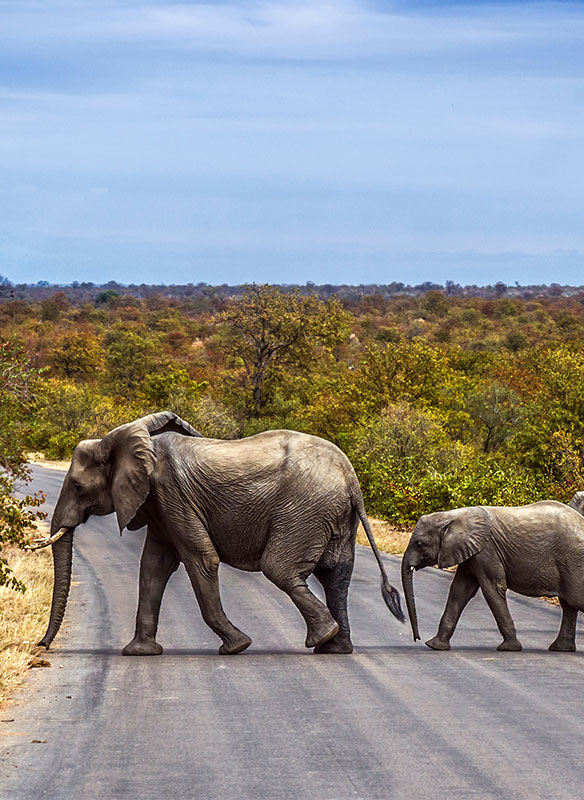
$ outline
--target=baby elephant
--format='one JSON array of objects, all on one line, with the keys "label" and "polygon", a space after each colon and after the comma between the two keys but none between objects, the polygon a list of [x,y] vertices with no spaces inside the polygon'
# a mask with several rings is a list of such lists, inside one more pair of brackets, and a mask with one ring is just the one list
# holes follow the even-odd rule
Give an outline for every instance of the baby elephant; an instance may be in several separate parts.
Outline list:
[{"label": "baby elephant", "polygon": [[425,643],[434,650],[450,650],[450,641],[462,611],[480,587],[503,637],[499,651],[518,651],[522,649],[506,601],[507,588],[526,596],[559,596],[563,614],[558,636],[548,649],[555,651],[575,652],[576,623],[578,610],[584,611],[584,517],[571,507],[555,501],[542,501],[519,507],[468,507],[425,515],[420,518],[411,537],[402,562],[402,580],[414,638],[419,639],[419,635],[413,589],[413,571],[435,564],[443,568],[458,565],[436,636]]}]

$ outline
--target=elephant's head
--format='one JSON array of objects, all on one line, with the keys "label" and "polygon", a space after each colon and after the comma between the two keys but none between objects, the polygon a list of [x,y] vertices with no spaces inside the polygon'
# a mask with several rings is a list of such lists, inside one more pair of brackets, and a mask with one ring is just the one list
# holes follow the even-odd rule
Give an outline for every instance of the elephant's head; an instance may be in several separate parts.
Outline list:
[{"label": "elephant's head", "polygon": [[156,458],[151,437],[166,432],[174,432],[189,436],[201,436],[194,428],[171,412],[160,412],[142,418],[114,429],[102,439],[81,441],[76,447],[52,517],[49,538],[37,546],[53,545],[54,579],[51,613],[47,631],[39,644],[48,648],[60,627],[65,611],[71,578],[73,532],[78,525],[84,523],[92,515],[105,515],[115,511],[120,530],[129,525],[148,496],[150,488],[150,476],[154,468]]},{"label": "elephant's head", "polygon": [[485,508],[478,506],[433,513],[421,517],[415,527],[402,561],[402,582],[413,634],[415,640],[420,638],[419,634],[413,587],[413,571],[437,564],[442,568],[453,566],[461,563],[482,550],[489,538],[491,529],[490,513]]}]

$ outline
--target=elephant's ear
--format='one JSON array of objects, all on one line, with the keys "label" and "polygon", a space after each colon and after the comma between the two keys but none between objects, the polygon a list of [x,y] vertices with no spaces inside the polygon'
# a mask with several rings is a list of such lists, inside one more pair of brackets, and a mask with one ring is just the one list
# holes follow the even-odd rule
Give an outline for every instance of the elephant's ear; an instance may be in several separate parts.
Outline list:
[{"label": "elephant's ear", "polygon": [[449,567],[461,563],[482,550],[491,535],[491,521],[488,512],[485,508],[478,506],[460,510],[444,525],[438,559],[438,565],[442,568]]},{"label": "elephant's ear", "polygon": [[110,490],[119,526],[120,532],[128,525],[147,498],[150,488],[150,475],[154,468],[156,459],[150,435],[145,425],[139,420],[115,428],[101,440],[99,448],[100,459],[110,470]]},{"label": "elephant's ear", "polygon": [[202,435],[187,422],[183,420],[175,414],[169,411],[165,411],[148,415],[136,421],[136,423],[143,424],[151,436],[154,436],[166,432],[173,432],[188,436],[201,437]]},{"label": "elephant's ear", "polygon": [[574,494],[568,505],[573,508],[581,514],[584,514],[584,491],[579,491]]},{"label": "elephant's ear", "polygon": [[101,440],[99,448],[99,456],[104,465],[108,465],[111,472],[110,487],[114,508],[117,516],[120,532],[131,522],[146,499],[150,490],[150,476],[155,467],[156,458],[151,437],[166,432],[176,432],[188,436],[201,437],[199,433],[186,422],[171,412],[160,412],[143,417],[133,422],[122,425],[114,429]]}]

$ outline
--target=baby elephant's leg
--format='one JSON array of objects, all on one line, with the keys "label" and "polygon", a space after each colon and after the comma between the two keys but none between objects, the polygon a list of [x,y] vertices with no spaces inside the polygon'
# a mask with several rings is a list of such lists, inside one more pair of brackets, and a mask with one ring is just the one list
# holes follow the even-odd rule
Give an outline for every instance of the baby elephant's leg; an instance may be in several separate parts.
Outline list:
[{"label": "baby elephant's leg", "polygon": [[477,579],[470,572],[466,566],[462,565],[458,568],[451,585],[445,609],[439,624],[439,628],[436,636],[426,642],[427,647],[437,650],[449,650],[451,638],[461,614],[467,604],[475,595],[479,586]]},{"label": "baby elephant's leg", "polygon": [[489,607],[494,617],[503,639],[497,648],[498,651],[522,651],[522,646],[517,637],[516,629],[507,604],[506,596],[507,586],[503,579],[481,583],[481,589]]}]

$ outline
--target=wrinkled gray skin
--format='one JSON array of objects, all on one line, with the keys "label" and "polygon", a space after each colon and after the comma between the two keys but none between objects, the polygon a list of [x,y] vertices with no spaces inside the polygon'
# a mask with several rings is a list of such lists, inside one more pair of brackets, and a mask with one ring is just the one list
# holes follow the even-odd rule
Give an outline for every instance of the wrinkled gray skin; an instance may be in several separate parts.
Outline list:
[{"label": "wrinkled gray skin", "polygon": [[555,651],[575,652],[576,621],[578,610],[584,610],[584,517],[567,505],[553,501],[543,501],[520,507],[468,507],[422,516],[415,527],[402,561],[402,581],[415,640],[419,637],[413,590],[413,571],[435,564],[443,568],[458,565],[436,636],[425,643],[434,650],[450,650],[450,640],[463,609],[480,588],[494,616],[503,639],[497,650],[517,651],[522,649],[506,601],[507,588],[527,596],[559,596],[563,614],[558,636],[548,649]]},{"label": "wrinkled gray skin", "polygon": [[[140,569],[139,596],[135,636],[122,652],[126,655],[157,655],[163,651],[156,638],[161,599],[168,579],[182,561],[192,583],[204,620],[222,640],[220,654],[235,654],[247,648],[252,640],[230,622],[223,610],[219,596],[218,571],[220,561],[243,570],[261,571],[293,600],[307,623],[306,646],[322,653],[351,653],[352,647],[347,610],[347,595],[353,567],[356,532],[360,518],[367,531],[382,572],[382,593],[392,613],[403,620],[397,591],[388,582],[365,515],[360,489],[352,465],[339,449],[323,439],[289,431],[271,431],[238,441],[204,439],[187,423],[169,412],[160,412],[117,428],[100,440],[81,441],[76,448],[52,518],[51,535],[66,527],[67,533],[52,545],[55,571],[53,602],[48,630],[40,644],[48,648],[58,630],[64,614],[70,584],[73,531],[91,515],[117,514],[120,531],[148,526]],[[306,579],[313,572],[325,589],[326,606],[307,588]]]}]

